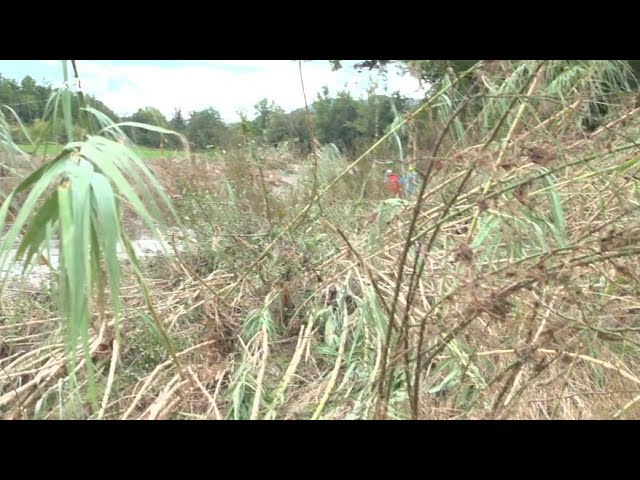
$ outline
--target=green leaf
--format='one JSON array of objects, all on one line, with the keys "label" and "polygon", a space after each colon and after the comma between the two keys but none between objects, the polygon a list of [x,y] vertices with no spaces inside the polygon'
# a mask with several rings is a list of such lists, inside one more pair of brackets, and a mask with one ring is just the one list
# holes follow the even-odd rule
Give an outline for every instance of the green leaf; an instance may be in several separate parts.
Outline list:
[{"label": "green leaf", "polygon": [[68,72],[67,67],[67,61],[63,59],[62,63],[64,79],[66,87],[63,89],[61,93],[63,101],[63,112],[65,129],[67,134],[68,142],[73,142],[73,128],[72,113],[71,96],[71,92],[68,86],[69,82]]},{"label": "green leaf", "polygon": [[[65,165],[61,162],[57,162],[49,168],[44,169],[37,182],[33,187],[19,211],[13,223],[0,244],[0,269],[5,269],[8,255],[11,253],[11,249],[16,241],[19,234],[29,217],[34,215],[37,202],[40,197],[50,186],[54,181],[65,169]],[[5,202],[0,213],[0,217],[3,221],[3,227],[7,212],[13,195],[10,195]],[[18,191],[17,188],[14,193]]]},{"label": "green leaf", "polygon": [[[556,188],[550,188],[545,191],[551,206],[551,216],[553,220],[554,230],[554,235],[560,247],[566,247],[568,243],[566,232],[566,228],[564,211],[561,200]],[[557,182],[556,178],[551,174],[543,176],[543,182],[549,187],[554,187]]]},{"label": "green leaf", "polygon": [[114,310],[115,322],[118,322],[118,314],[120,305],[119,300],[119,283],[120,269],[117,252],[117,243],[121,236],[120,225],[120,219],[116,208],[115,199],[115,194],[109,182],[105,176],[98,173],[94,173],[91,179],[91,186],[93,194],[93,203],[94,217],[96,221],[96,227],[100,233],[99,237],[107,267],[112,304]]},{"label": "green leaf", "polygon": [[433,394],[437,393],[449,387],[453,383],[457,383],[457,378],[461,373],[460,369],[456,366],[454,367],[440,384],[428,390],[428,393]]},{"label": "green leaf", "polygon": [[497,229],[498,225],[502,222],[501,218],[493,215],[489,215],[486,217],[481,217],[478,229],[471,244],[471,248],[477,248],[482,245],[488,236],[494,232],[498,231]]},{"label": "green leaf", "polygon": [[31,263],[33,257],[42,247],[47,236],[47,232],[53,222],[57,220],[58,212],[58,198],[56,194],[52,194],[43,204],[34,216],[29,227],[25,233],[16,254],[16,259],[20,259],[25,252],[28,252],[24,260],[23,274]]},{"label": "green leaf", "polygon": [[625,173],[640,162],[640,156],[636,156],[626,161],[615,169],[621,173]]}]

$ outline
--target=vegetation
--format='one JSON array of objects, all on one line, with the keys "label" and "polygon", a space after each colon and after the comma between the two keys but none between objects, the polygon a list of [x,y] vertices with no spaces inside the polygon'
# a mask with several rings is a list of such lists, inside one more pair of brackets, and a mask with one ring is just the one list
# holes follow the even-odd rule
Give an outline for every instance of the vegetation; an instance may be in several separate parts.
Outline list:
[{"label": "vegetation", "polygon": [[[6,198],[0,214],[5,235],[0,250],[4,272],[15,259],[35,272],[42,257],[57,274],[39,288],[7,274],[0,317],[0,414],[4,418],[367,419],[450,418],[640,418],[638,264],[640,223],[638,179],[640,122],[636,78],[628,61],[478,61],[448,63],[416,61],[403,64],[434,87],[418,106],[397,95],[355,100],[343,91],[332,98],[326,90],[308,108],[288,113],[265,99],[256,106],[257,118],[226,126],[213,108],[168,120],[152,108],[140,111],[134,119],[113,119],[67,90],[51,92],[51,115],[42,115],[55,157],[28,155],[16,142],[32,137],[34,125],[5,108],[0,119],[0,141],[9,183],[0,185]],[[391,199],[383,187],[387,165],[414,166],[420,179],[416,193]],[[148,159],[135,144],[165,139],[173,149],[181,140],[183,131],[197,152]],[[136,254],[136,227],[140,224],[166,242],[166,254],[146,257]],[[360,68],[385,68],[386,61],[367,61]],[[59,261],[50,253],[59,241]]]},{"label": "vegetation", "polygon": [[[247,119],[235,124],[225,124],[216,110],[212,107],[199,111],[191,112],[186,119],[181,110],[176,110],[171,119],[167,119],[158,109],[151,107],[141,109],[129,116],[120,118],[104,104],[88,95],[84,98],[86,104],[104,113],[113,121],[132,122],[156,126],[186,135],[192,148],[197,151],[214,148],[231,149],[248,140],[261,145],[276,145],[282,142],[289,142],[296,148],[306,153],[310,153],[309,132],[304,108],[287,113],[279,106],[265,98],[255,105],[255,119]],[[360,152],[379,137],[395,118],[394,109],[401,113],[410,107],[410,101],[396,93],[391,96],[371,95],[366,99],[355,99],[347,92],[337,92],[334,98],[326,88],[310,106],[313,121],[317,126],[317,140],[323,143],[334,143],[350,156]],[[58,122],[54,136],[48,130],[52,111],[46,109],[54,92],[50,85],[40,86],[30,77],[25,77],[21,83],[0,76],[0,104],[10,107],[27,127],[27,132],[36,143],[40,140],[65,142],[64,126]],[[168,136],[156,131],[123,127],[123,131],[140,147],[178,149],[181,142],[174,136]],[[12,125],[12,133],[18,144],[30,143],[12,117],[6,118]],[[72,117],[76,122],[79,117],[79,98],[71,92]]]}]

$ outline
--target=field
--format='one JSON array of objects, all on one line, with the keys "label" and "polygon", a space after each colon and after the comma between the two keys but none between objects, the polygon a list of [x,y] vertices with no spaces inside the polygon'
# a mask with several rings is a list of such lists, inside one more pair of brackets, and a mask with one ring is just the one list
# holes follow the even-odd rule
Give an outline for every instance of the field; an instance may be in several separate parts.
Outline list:
[{"label": "field", "polygon": [[[504,100],[487,95],[481,108],[460,120],[465,101],[456,110],[431,99],[417,110],[437,112],[429,127],[415,127],[412,134],[430,138],[425,148],[404,151],[405,160],[416,167],[420,180],[417,192],[397,198],[385,190],[385,170],[393,160],[378,147],[393,144],[393,130],[355,158],[348,158],[333,145],[322,145],[308,156],[288,147],[264,146],[194,154],[143,149],[140,155],[175,209],[159,208],[167,251],[140,259],[148,295],[132,262],[122,262],[119,315],[114,317],[112,291],[106,287],[86,323],[86,350],[65,343],[68,324],[58,306],[59,282],[29,288],[28,279],[10,281],[3,292],[0,322],[0,413],[3,418],[211,419],[640,419],[640,281],[639,152],[640,119],[633,95],[620,94],[602,124],[585,134],[574,119],[581,92],[549,107],[548,98],[554,91],[539,69],[516,84],[521,96]],[[123,203],[122,222],[133,240],[143,232],[135,205]]]}]

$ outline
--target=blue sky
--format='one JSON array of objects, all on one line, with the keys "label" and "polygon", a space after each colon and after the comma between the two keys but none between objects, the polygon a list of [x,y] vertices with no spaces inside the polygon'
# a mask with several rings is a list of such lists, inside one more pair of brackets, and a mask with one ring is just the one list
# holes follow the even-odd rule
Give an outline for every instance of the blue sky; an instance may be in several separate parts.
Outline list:
[{"label": "blue sky", "polygon": [[[239,121],[238,110],[253,116],[253,106],[264,97],[273,100],[287,111],[304,106],[297,61],[287,60],[77,60],[77,64],[83,90],[97,97],[120,115],[128,115],[143,107],[153,106],[161,110],[167,117],[171,117],[175,108],[181,108],[185,116],[191,111],[211,107],[219,111],[226,122]],[[419,89],[418,81],[408,75],[400,75],[399,69],[391,68],[386,82],[375,72],[357,73],[352,67],[356,61],[345,61],[341,70],[332,73],[328,60],[303,62],[303,75],[308,102],[312,101],[325,85],[334,93],[345,88],[357,97],[362,96],[372,83],[377,84],[378,93],[398,91],[408,96],[418,98],[424,95],[424,91]],[[40,82],[46,81],[58,86],[63,81],[60,60],[0,60],[0,72],[3,76],[20,80],[28,74]]]}]

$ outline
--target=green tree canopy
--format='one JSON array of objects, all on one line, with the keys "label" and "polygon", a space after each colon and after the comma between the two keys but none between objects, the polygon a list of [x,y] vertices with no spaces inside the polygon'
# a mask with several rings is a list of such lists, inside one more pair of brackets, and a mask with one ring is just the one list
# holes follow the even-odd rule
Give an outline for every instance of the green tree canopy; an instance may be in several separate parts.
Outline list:
[{"label": "green tree canopy", "polygon": [[187,128],[187,137],[194,147],[199,149],[206,148],[213,146],[221,146],[225,139],[225,134],[227,131],[227,127],[216,110],[212,108],[199,111],[192,112],[188,121]]},{"label": "green tree canopy", "polygon": [[[169,123],[162,113],[158,109],[151,107],[147,107],[141,109],[126,119],[128,121],[147,124],[169,129]],[[129,128],[129,133],[133,141],[139,145],[157,148],[164,144],[165,139],[160,133],[138,128]]]}]

